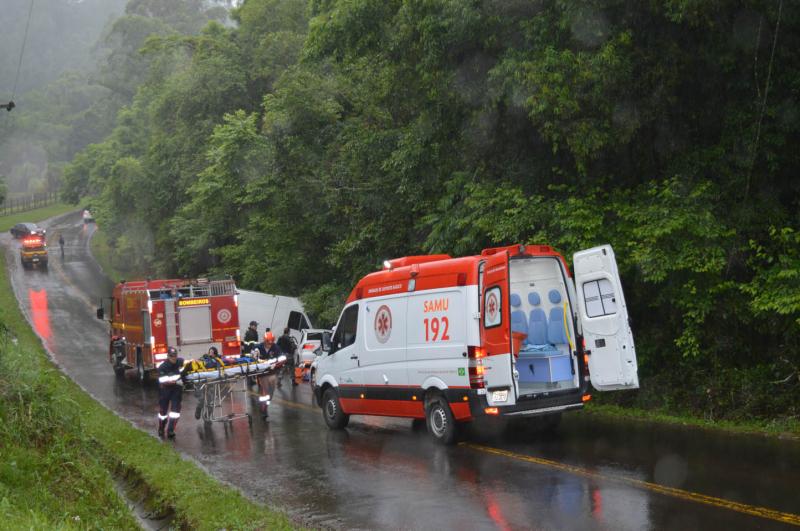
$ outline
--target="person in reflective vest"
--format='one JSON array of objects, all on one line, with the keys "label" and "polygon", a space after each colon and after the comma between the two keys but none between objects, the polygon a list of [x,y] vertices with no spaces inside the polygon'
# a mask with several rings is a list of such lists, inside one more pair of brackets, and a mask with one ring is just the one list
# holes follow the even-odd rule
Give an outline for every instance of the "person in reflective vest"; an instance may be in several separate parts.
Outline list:
[{"label": "person in reflective vest", "polygon": [[[268,407],[275,389],[277,378],[274,372],[258,375],[257,379],[259,391],[259,406],[262,417],[266,422],[268,416]],[[259,355],[259,360],[266,360],[277,359],[281,354],[280,348],[275,343],[274,333],[267,331],[264,336],[264,342],[258,345]]]},{"label": "person in reflective vest", "polygon": [[166,427],[167,438],[174,438],[176,425],[180,417],[183,387],[182,372],[184,360],[178,357],[178,351],[173,347],[169,347],[167,359],[158,366],[159,384],[159,419],[158,434],[163,438]]}]

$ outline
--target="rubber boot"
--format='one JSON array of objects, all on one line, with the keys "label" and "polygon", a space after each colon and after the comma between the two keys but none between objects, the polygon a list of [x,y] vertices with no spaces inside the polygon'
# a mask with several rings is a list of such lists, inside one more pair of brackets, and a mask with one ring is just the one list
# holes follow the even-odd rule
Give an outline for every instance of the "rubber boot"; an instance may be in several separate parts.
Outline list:
[{"label": "rubber boot", "polygon": [[165,428],[167,424],[167,419],[159,419],[158,433],[159,437],[164,437]]},{"label": "rubber boot", "polygon": [[170,418],[168,423],[167,432],[167,437],[171,439],[175,437],[175,429],[177,425],[178,419]]}]

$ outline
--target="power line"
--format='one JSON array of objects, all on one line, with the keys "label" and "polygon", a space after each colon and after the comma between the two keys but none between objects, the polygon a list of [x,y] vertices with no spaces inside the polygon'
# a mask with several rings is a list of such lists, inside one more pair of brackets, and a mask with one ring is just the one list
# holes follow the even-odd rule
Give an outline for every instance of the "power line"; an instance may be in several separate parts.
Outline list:
[{"label": "power line", "polygon": [[32,13],[34,4],[34,0],[30,0],[29,9],[25,30],[16,73],[11,99],[8,104],[4,104],[0,105],[0,109],[4,108],[10,112],[15,106],[14,101],[13,101],[16,94],[20,72],[27,40]]}]

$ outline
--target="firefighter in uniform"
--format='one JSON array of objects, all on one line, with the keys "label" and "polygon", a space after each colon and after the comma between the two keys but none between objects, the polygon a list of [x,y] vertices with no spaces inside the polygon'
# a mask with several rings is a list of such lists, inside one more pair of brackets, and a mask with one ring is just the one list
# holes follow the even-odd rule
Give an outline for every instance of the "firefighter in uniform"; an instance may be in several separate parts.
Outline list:
[{"label": "firefighter in uniform", "polygon": [[[277,377],[274,372],[258,375],[257,379],[259,391],[259,407],[264,420],[268,419],[268,407],[271,401],[272,396],[276,387]],[[278,358],[281,354],[280,348],[275,344],[274,335],[269,331],[264,334],[264,342],[258,345],[259,355],[259,359],[266,360],[274,359]]]},{"label": "firefighter in uniform", "polygon": [[178,351],[173,347],[169,347],[167,359],[158,366],[159,384],[159,419],[158,434],[163,438],[166,429],[167,437],[174,438],[176,425],[180,416],[183,387],[182,374],[184,360],[178,357]]},{"label": "firefighter in uniform", "polygon": [[251,321],[248,328],[245,332],[244,338],[244,342],[247,343],[251,342],[254,343],[258,343],[258,334],[257,329],[258,323],[255,321]]}]

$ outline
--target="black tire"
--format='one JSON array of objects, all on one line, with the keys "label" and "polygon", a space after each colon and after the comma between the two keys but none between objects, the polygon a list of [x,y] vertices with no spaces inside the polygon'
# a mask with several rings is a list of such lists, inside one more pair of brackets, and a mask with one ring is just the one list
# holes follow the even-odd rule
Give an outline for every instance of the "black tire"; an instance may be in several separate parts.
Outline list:
[{"label": "black tire", "polygon": [[426,421],[428,432],[437,443],[449,445],[455,443],[457,432],[457,428],[455,420],[449,405],[445,399],[441,397],[434,397],[428,404],[426,408]]},{"label": "black tire", "polygon": [[144,368],[143,363],[143,359],[141,351],[137,351],[136,358],[136,363],[137,377],[138,381],[142,384],[146,383],[147,379],[147,372]]},{"label": "black tire", "polygon": [[324,420],[330,429],[343,429],[348,425],[350,416],[343,412],[336,391],[332,388],[328,388],[323,395],[322,408]]}]

